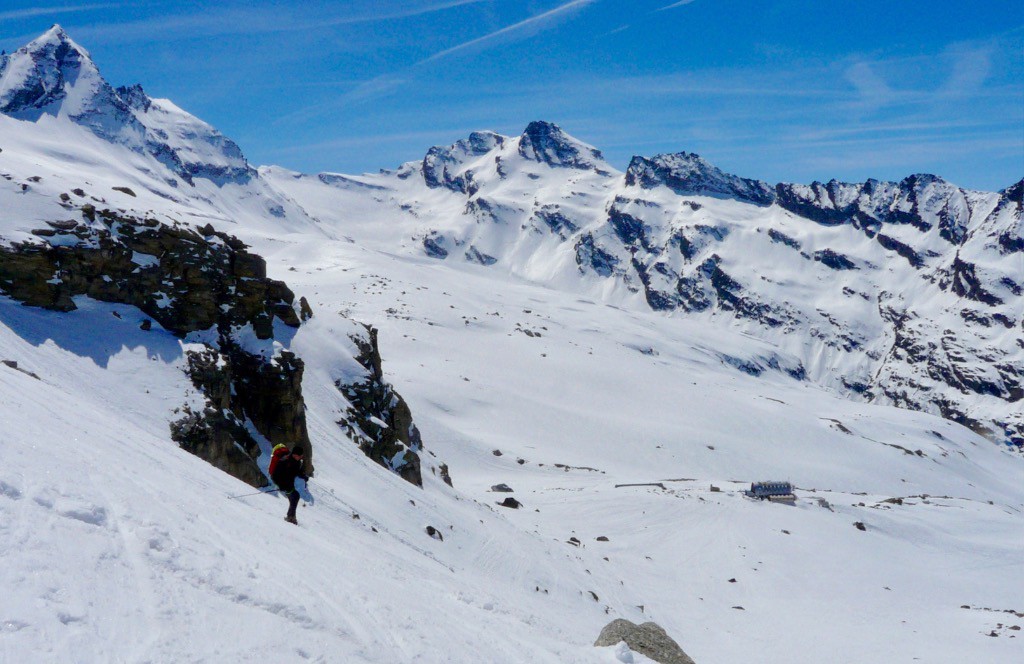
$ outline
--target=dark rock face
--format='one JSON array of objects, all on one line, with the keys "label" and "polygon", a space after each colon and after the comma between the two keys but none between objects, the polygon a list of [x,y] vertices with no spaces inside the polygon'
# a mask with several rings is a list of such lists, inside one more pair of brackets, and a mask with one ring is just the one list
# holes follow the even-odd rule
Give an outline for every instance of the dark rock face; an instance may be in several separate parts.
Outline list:
[{"label": "dark rock face", "polygon": [[961,259],[958,253],[954,260],[950,270],[938,281],[941,288],[950,290],[958,296],[992,306],[996,306],[1003,303],[1001,299],[986,289],[985,284],[978,276],[975,265]]},{"label": "dark rock face", "polygon": [[898,183],[869,180],[860,184],[841,183],[833,179],[826,184],[818,182],[807,185],[781,183],[775,186],[775,202],[781,207],[795,214],[824,225],[851,224],[872,235],[883,224],[907,224],[925,233],[938,225],[940,237],[954,246],[962,242],[970,219],[971,210],[964,191],[936,176],[923,174],[909,176]]},{"label": "dark rock face", "polygon": [[619,642],[625,642],[630,649],[643,655],[660,664],[694,664],[694,662],[668,634],[660,626],[653,622],[649,622],[638,625],[624,619],[616,619],[604,627],[593,646],[598,647],[616,646]]},{"label": "dark rock face", "polygon": [[814,260],[820,262],[830,268],[836,270],[853,270],[858,269],[856,264],[847,257],[830,249],[823,250],[814,252],[812,256]]},{"label": "dark rock face", "polygon": [[1022,220],[1022,208],[1024,208],[1024,178],[1022,180],[1003,191],[999,202],[989,217],[990,219],[997,218],[1006,212],[1018,220],[1015,226],[1010,226],[1000,233],[997,240],[1001,254],[1024,253],[1024,220]]},{"label": "dark rock face", "polygon": [[609,212],[608,221],[609,225],[615,233],[624,244],[631,245],[642,243],[644,236],[644,225],[642,221],[623,211],[613,205]]},{"label": "dark rock face", "polygon": [[534,121],[529,124],[521,136],[518,152],[524,158],[546,164],[550,166],[583,169],[596,169],[604,159],[600,151],[570,137],[557,125],[542,121]]},{"label": "dark rock face", "polygon": [[703,195],[724,198],[731,198],[759,205],[770,205],[775,199],[775,194],[770,185],[760,181],[740,177],[725,173],[696,154],[682,152],[673,154],[662,154],[650,158],[634,156],[627,170],[625,182],[627,186],[638,186],[648,189],[661,185],[667,186],[679,195]]},{"label": "dark rock face", "polygon": [[498,260],[496,258],[485,253],[479,251],[475,246],[471,246],[465,253],[465,259],[469,262],[481,265],[488,266],[495,264]]},{"label": "dark rock face", "polygon": [[[351,337],[360,351],[356,359],[366,371],[362,379],[349,382],[338,381],[336,385],[352,406],[338,423],[359,446],[366,456],[415,485],[422,486],[421,463],[422,439],[419,431],[413,422],[411,411],[402,397],[384,380],[378,344],[378,334],[375,328],[367,326],[365,334]],[[452,483],[449,476],[445,483]]]},{"label": "dark rock face", "polygon": [[448,256],[448,250],[443,247],[440,242],[443,238],[439,238],[434,236],[428,236],[423,239],[422,244],[427,255],[433,258],[444,259]]},{"label": "dark rock face", "polygon": [[769,229],[768,234],[771,240],[774,242],[783,244],[797,250],[801,248],[800,242],[778,230],[773,228],[774,229]]},{"label": "dark rock face", "polygon": [[[243,242],[207,227],[199,231],[85,206],[82,211],[85,221],[54,222],[34,233],[43,241],[0,248],[0,289],[23,304],[62,311],[75,310],[73,296],[86,295],[97,300],[135,306],[172,333],[181,336],[204,330],[214,330],[216,338],[204,351],[188,355],[188,372],[195,386],[206,396],[207,405],[201,413],[188,410],[172,427],[172,437],[186,449],[238,478],[260,487],[266,483],[255,461],[262,450],[246,429],[249,424],[271,443],[302,444],[309,450],[301,388],[303,362],[288,351],[269,356],[242,347],[236,335],[248,327],[259,341],[273,339],[275,319],[290,329],[300,325],[292,293],[283,282],[267,279],[264,259],[247,252]],[[307,453],[306,462],[312,471],[312,455]]]},{"label": "dark rock face", "polygon": [[[941,416],[970,428],[981,435],[991,437],[995,434],[993,426],[998,427],[1007,442],[1020,446],[1024,445],[1024,420],[1017,409],[1009,416],[987,424],[970,415],[963,403],[946,393],[931,389],[921,381],[926,378],[954,388],[953,394],[972,394],[989,395],[1013,404],[1024,398],[1024,369],[1000,348],[976,348],[968,338],[962,339],[963,334],[949,330],[935,330],[928,322],[907,311],[884,306],[879,309],[883,318],[893,331],[894,339],[888,356],[882,365],[873,390],[895,405],[915,410],[935,408]],[[909,373],[903,368],[908,366],[918,368],[917,373]]]},{"label": "dark rock face", "polygon": [[25,304],[63,311],[74,310],[73,295],[87,295],[97,300],[135,305],[167,329],[179,335],[216,326],[221,331],[250,324],[259,340],[271,339],[275,317],[292,328],[300,324],[293,306],[294,296],[283,282],[267,279],[264,259],[245,251],[245,245],[237,239],[207,227],[202,234],[187,227],[167,225],[152,219],[139,219],[86,205],[81,209],[86,221],[52,222],[32,233],[44,241],[0,248],[0,282],[7,293]]},{"label": "dark rock face", "polygon": [[590,269],[602,276],[607,277],[613,274],[619,262],[618,258],[595,245],[593,234],[586,234],[576,243],[576,261],[581,270]]},{"label": "dark rock face", "polygon": [[912,267],[919,268],[923,267],[925,263],[924,259],[911,247],[879,231],[875,236],[876,241],[881,245],[888,250],[893,251],[907,260]]},{"label": "dark rock face", "polygon": [[534,213],[534,217],[541,222],[552,232],[560,236],[563,240],[573,233],[579,230],[578,226],[561,211],[557,205],[550,204],[543,206]]},{"label": "dark rock face", "polygon": [[[304,461],[305,471],[310,475],[313,471],[311,445],[307,434],[301,387],[304,364],[292,353],[284,352],[271,360],[246,352],[226,338],[220,348],[188,353],[188,373],[193,382],[207,397],[208,407],[200,414],[188,412],[184,418],[172,425],[172,431],[180,435],[174,436],[185,448],[235,476],[257,486],[265,485],[265,480],[253,461],[262,453],[259,445],[244,427],[247,421],[273,445],[281,443],[291,447],[300,443],[308,450]],[[195,436],[196,427],[206,436]],[[180,436],[183,428],[187,435]]]},{"label": "dark rock face", "polygon": [[815,182],[808,186],[787,184],[779,184],[775,186],[776,201],[780,206],[800,216],[817,222],[824,225],[836,225],[848,222],[856,216],[852,204],[843,199],[845,185],[834,180],[826,184]]}]

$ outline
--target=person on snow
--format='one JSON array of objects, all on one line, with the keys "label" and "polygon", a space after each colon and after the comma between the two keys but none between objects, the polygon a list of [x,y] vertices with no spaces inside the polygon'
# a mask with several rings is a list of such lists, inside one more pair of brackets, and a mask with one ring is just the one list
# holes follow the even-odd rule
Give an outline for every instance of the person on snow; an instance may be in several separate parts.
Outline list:
[{"label": "person on snow", "polygon": [[289,508],[285,520],[297,526],[296,511],[300,497],[310,504],[314,503],[312,497],[308,492],[306,485],[308,477],[303,471],[304,448],[300,445],[296,445],[291,450],[290,454],[276,463],[270,477],[281,493],[287,495],[289,502]]}]

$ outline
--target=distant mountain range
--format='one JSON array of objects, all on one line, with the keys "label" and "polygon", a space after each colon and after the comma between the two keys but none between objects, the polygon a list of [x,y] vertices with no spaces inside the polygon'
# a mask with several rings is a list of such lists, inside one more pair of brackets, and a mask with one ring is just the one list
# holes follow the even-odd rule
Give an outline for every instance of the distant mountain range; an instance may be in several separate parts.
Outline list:
[{"label": "distant mountain range", "polygon": [[77,203],[67,193],[79,189],[89,204],[267,238],[300,230],[353,240],[383,250],[481,266],[500,275],[542,283],[621,306],[636,306],[738,330],[772,344],[778,351],[735,364],[745,373],[783,372],[798,381],[812,381],[855,399],[931,412],[966,425],[1000,443],[1024,446],[1024,179],[997,193],[965,190],[934,175],[916,174],[897,182],[773,184],[725,173],[698,155],[685,152],[633,158],[624,174],[607,163],[600,151],[547,122],[531,122],[519,137],[479,131],[451,145],[430,148],[423,158],[374,175],[301,174],[274,167],[252,168],[235,142],[167,100],[152,99],[138,86],[115,88],[104,79],[87,52],[57,26],[0,62],[0,173],[10,184],[0,195],[8,215],[0,229],[2,242],[45,241],[31,232],[40,221],[64,219]]}]

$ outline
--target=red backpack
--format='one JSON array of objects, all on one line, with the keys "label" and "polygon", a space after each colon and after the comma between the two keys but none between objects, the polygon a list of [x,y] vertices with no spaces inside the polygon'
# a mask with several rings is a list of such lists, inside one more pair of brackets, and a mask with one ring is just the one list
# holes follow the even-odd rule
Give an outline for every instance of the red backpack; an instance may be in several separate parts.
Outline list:
[{"label": "red backpack", "polygon": [[273,476],[278,463],[283,459],[289,455],[289,448],[283,444],[277,444],[272,451],[268,469],[268,474]]}]

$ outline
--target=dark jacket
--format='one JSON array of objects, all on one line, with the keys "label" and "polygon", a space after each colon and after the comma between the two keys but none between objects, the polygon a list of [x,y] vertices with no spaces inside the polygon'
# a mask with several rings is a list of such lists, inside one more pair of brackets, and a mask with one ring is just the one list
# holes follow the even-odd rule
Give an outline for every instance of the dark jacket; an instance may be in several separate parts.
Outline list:
[{"label": "dark jacket", "polygon": [[286,493],[292,492],[295,488],[294,484],[296,477],[301,477],[304,481],[309,479],[303,472],[303,462],[290,455],[285,458],[280,460],[276,465],[275,470],[271,478],[275,485],[282,491]]}]

